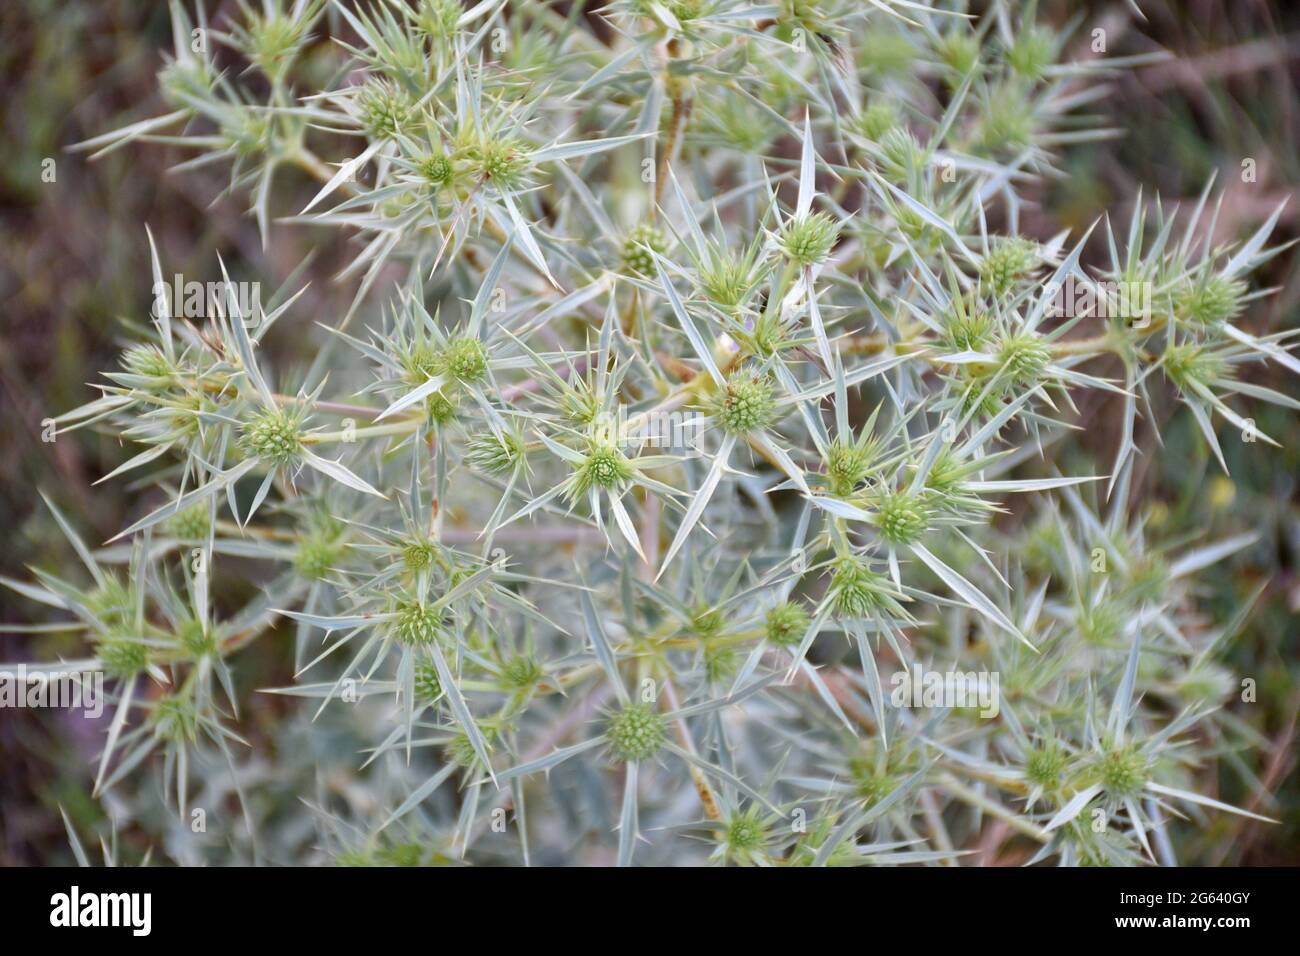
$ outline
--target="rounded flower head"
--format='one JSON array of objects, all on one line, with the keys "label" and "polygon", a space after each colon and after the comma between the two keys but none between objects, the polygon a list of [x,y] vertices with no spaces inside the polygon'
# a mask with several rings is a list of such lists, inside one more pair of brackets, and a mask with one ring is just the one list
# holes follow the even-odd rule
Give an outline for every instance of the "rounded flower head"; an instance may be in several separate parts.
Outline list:
[{"label": "rounded flower head", "polygon": [[1033,748],[1025,758],[1024,769],[1025,777],[1030,783],[1047,791],[1055,790],[1060,784],[1067,760],[1066,754],[1054,744]]},{"label": "rounded flower head", "polygon": [[691,629],[696,636],[704,638],[714,637],[722,630],[726,623],[725,617],[721,609],[709,607],[705,605],[696,608],[691,615]]},{"label": "rounded flower head", "polygon": [[121,362],[123,369],[132,374],[152,378],[165,378],[171,375],[174,369],[171,363],[160,349],[155,346],[140,343],[129,348],[122,354]]},{"label": "rounded flower head", "polygon": [[438,392],[434,392],[428,399],[425,405],[426,414],[429,420],[436,426],[444,426],[452,422],[457,414],[457,406],[452,400]]},{"label": "rounded flower head", "polygon": [[786,223],[779,236],[779,242],[782,252],[795,264],[805,267],[817,264],[825,260],[834,246],[839,232],[839,225],[826,213],[819,212],[792,219]]},{"label": "rounded flower head", "polygon": [[1008,50],[1006,56],[1008,65],[1018,74],[1029,80],[1037,80],[1042,76],[1046,68],[1053,63],[1055,56],[1055,40],[1050,30],[1030,27],[1023,30]]},{"label": "rounded flower head", "polygon": [[1086,641],[1093,644],[1107,645],[1120,635],[1124,627],[1127,617],[1125,610],[1119,603],[1109,600],[1103,600],[1092,607],[1080,612],[1078,623],[1080,635]]},{"label": "rounded flower head", "polygon": [[462,383],[471,384],[479,382],[486,377],[488,366],[487,352],[483,344],[476,338],[464,336],[452,339],[447,345],[443,355],[443,363],[448,373]]},{"label": "rounded flower head", "polygon": [[921,500],[914,496],[903,493],[894,494],[890,493],[880,500],[877,509],[877,528],[884,539],[892,544],[909,544],[920,538],[928,528],[929,520],[928,512]]},{"label": "rounded flower head", "polygon": [[721,837],[728,856],[747,863],[754,855],[761,854],[771,838],[770,825],[762,818],[760,810],[755,806],[744,812],[735,814],[727,823]]},{"label": "rounded flower head", "polygon": [[864,111],[859,115],[857,124],[858,130],[866,139],[877,142],[897,124],[898,118],[897,110],[890,100],[881,100],[870,103]]},{"label": "rounded flower head", "polygon": [[[444,755],[448,761],[460,767],[471,768],[481,765],[481,761],[468,735],[462,732],[456,735],[445,748]],[[490,752],[494,733],[490,728],[483,728],[482,733],[487,748]]]},{"label": "rounded flower head", "polygon": [[968,306],[960,309],[954,309],[945,319],[945,336],[950,346],[956,351],[979,351],[988,340],[993,330],[992,322],[987,312]]},{"label": "rounded flower head", "polygon": [[832,494],[843,496],[849,495],[866,477],[870,468],[874,450],[872,446],[846,442],[841,440],[829,446],[825,463],[826,473]]},{"label": "rounded flower head", "polygon": [[584,494],[592,488],[608,490],[617,487],[631,478],[634,472],[630,462],[616,446],[604,444],[593,444],[589,449],[586,459],[577,469],[577,480],[574,487],[576,494]]},{"label": "rounded flower head", "polygon": [[866,562],[853,556],[845,556],[838,559],[835,564],[830,587],[836,611],[841,617],[860,618],[868,617],[883,606],[885,578],[870,569]]},{"label": "rounded flower head", "polygon": [[1225,668],[1210,662],[1201,661],[1190,668],[1177,680],[1177,693],[1187,704],[1220,704],[1232,693],[1236,686],[1236,680],[1232,673]]},{"label": "rounded flower head", "polygon": [[452,161],[446,154],[437,153],[425,157],[419,163],[417,168],[420,176],[432,187],[439,188],[448,184],[452,181],[454,174],[454,167]]},{"label": "rounded flower head", "polygon": [[1198,345],[1187,344],[1170,347],[1164,355],[1162,367],[1167,377],[1183,392],[1194,391],[1198,385],[1204,387],[1212,384],[1224,374],[1224,364],[1218,356]]},{"label": "rounded flower head", "polygon": [[973,69],[979,60],[979,42],[974,33],[964,29],[956,29],[939,38],[935,45],[935,52],[940,60],[959,77],[963,77]]},{"label": "rounded flower head", "polygon": [[402,548],[401,552],[403,564],[408,571],[417,573],[430,567],[435,557],[435,545],[427,541],[421,540],[409,540]]},{"label": "rounded flower head", "polygon": [[178,742],[195,740],[197,736],[198,716],[192,701],[176,697],[166,697],[158,701],[151,718],[155,731],[163,739]]},{"label": "rounded flower head", "polygon": [[1190,282],[1179,289],[1174,298],[1174,311],[1178,320],[1213,328],[1232,320],[1242,309],[1246,285],[1242,280],[1216,275],[1199,282]]},{"label": "rounded flower head", "polygon": [[785,647],[796,645],[803,637],[810,623],[810,616],[805,608],[800,604],[788,601],[772,608],[766,616],[765,631],[767,640],[775,645]]},{"label": "rounded flower head", "polygon": [[617,759],[627,762],[645,761],[655,756],[663,746],[666,737],[664,716],[647,704],[636,703],[626,705],[610,717],[606,729],[606,735],[613,753]]},{"label": "rounded flower head", "polygon": [[470,147],[466,152],[475,173],[483,180],[503,189],[513,188],[523,184],[529,167],[529,151],[522,142],[512,137],[494,138],[488,137]]},{"label": "rounded flower head", "polygon": [[997,295],[1004,295],[1016,280],[1030,273],[1038,266],[1040,259],[1036,243],[1020,237],[1005,237],[993,242],[980,267],[981,280]]},{"label": "rounded flower head", "polygon": [[887,773],[868,772],[860,775],[855,784],[855,791],[867,807],[873,806],[888,796],[897,788],[898,782],[893,776]]},{"label": "rounded flower head", "polygon": [[534,686],[544,675],[542,668],[533,657],[521,654],[509,659],[503,669],[503,676],[507,683],[517,688],[524,689]]},{"label": "rounded flower head", "polygon": [[625,239],[622,250],[622,268],[626,274],[651,276],[654,272],[654,262],[652,253],[662,253],[667,247],[667,242],[661,230],[648,223],[643,223],[634,228]]},{"label": "rounded flower head", "polygon": [[189,541],[206,539],[210,527],[209,514],[209,507],[207,503],[200,503],[178,513],[167,522],[167,529],[177,538]]},{"label": "rounded flower head", "polygon": [[1131,798],[1140,794],[1148,780],[1149,762],[1133,747],[1125,747],[1106,751],[1099,760],[1097,768],[1100,777],[1100,781],[1110,795],[1119,798]]},{"label": "rounded flower head", "polygon": [[[668,10],[679,23],[686,23],[701,16],[707,8],[709,0],[663,0],[662,7]],[[650,17],[656,17],[655,7],[661,5],[655,0],[639,0],[638,6],[644,15]]]},{"label": "rounded flower head", "polygon": [[341,546],[337,539],[337,535],[315,533],[303,539],[294,558],[294,564],[299,573],[307,580],[319,580],[324,578],[336,564],[341,552]]},{"label": "rounded flower head", "polygon": [[730,379],[715,400],[713,412],[724,430],[732,434],[743,435],[762,429],[771,424],[775,415],[775,404],[773,398],[773,384],[770,376],[748,373],[740,373]]},{"label": "rounded flower head", "polygon": [[420,703],[427,704],[433,703],[442,696],[442,688],[440,676],[434,663],[426,661],[416,664],[414,672],[414,691],[416,698]]},{"label": "rounded flower head", "polygon": [[296,461],[300,453],[302,444],[302,428],[300,419],[288,412],[272,408],[259,413],[243,425],[240,441],[247,453],[271,465],[287,465]]},{"label": "rounded flower head", "polygon": [[391,137],[404,128],[414,108],[414,103],[409,95],[399,87],[383,79],[371,79],[357,94],[357,103],[361,121],[368,133],[375,138]]},{"label": "rounded flower head", "polygon": [[480,435],[472,436],[467,443],[465,459],[472,467],[489,474],[499,475],[510,473],[524,460],[525,451],[524,443],[519,436],[505,430],[499,435],[489,431]]},{"label": "rounded flower head", "polygon": [[202,622],[194,618],[190,618],[181,622],[176,629],[176,639],[186,653],[197,659],[216,653],[217,648],[215,636],[204,628]]},{"label": "rounded flower head", "polygon": [[97,619],[106,624],[121,623],[134,607],[134,599],[130,590],[115,576],[106,576],[104,583],[88,595],[86,602],[88,608]]},{"label": "rounded flower head", "polygon": [[119,677],[130,677],[144,670],[148,662],[148,653],[145,645],[132,637],[124,635],[111,635],[99,642],[96,648],[96,654],[102,663],[104,670],[111,675]]},{"label": "rounded flower head", "polygon": [[858,44],[857,56],[858,62],[865,70],[880,75],[902,75],[910,70],[917,56],[917,50],[905,32],[877,28],[872,30],[865,31]]},{"label": "rounded flower head", "polygon": [[905,126],[895,126],[886,131],[879,140],[880,154],[880,163],[887,178],[896,183],[905,182],[910,171],[919,168],[924,161],[924,152],[914,135]]},{"label": "rounded flower head", "polygon": [[998,354],[999,361],[1011,383],[1021,385],[1032,385],[1038,381],[1051,361],[1051,351],[1039,336],[1032,333],[1025,333],[1007,338],[1003,341]]},{"label": "rounded flower head", "polygon": [[436,609],[411,602],[398,605],[395,626],[395,633],[399,642],[406,645],[430,645],[437,639],[442,630],[442,614]]},{"label": "rounded flower head", "polygon": [[454,36],[458,27],[459,19],[464,10],[458,0],[421,0],[416,21],[419,29],[425,34],[438,39],[444,39]]},{"label": "rounded flower head", "polygon": [[291,60],[299,51],[306,37],[307,20],[287,17],[277,11],[267,15],[252,13],[248,16],[243,34],[246,39],[249,59],[268,76],[275,77],[281,76]]},{"label": "rounded flower head", "polygon": [[705,675],[710,682],[720,682],[734,674],[739,663],[737,653],[734,647],[722,644],[713,640],[705,641],[703,652],[703,659]]},{"label": "rounded flower head", "polygon": [[982,104],[982,114],[978,129],[978,144],[988,155],[1009,155],[1022,149],[1030,143],[1035,133],[1035,116],[1033,107],[1020,83],[1008,82],[993,90]]},{"label": "rounded flower head", "polygon": [[714,304],[725,310],[734,310],[748,295],[753,287],[756,275],[753,263],[746,258],[724,252],[701,264],[698,274],[698,280],[703,294]]}]

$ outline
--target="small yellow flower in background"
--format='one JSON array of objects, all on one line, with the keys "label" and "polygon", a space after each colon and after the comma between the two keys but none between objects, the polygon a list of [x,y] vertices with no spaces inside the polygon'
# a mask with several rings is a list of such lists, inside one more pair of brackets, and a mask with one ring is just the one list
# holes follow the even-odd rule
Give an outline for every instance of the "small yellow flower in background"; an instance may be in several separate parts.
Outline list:
[{"label": "small yellow flower in background", "polygon": [[1152,527],[1161,527],[1168,521],[1169,513],[1168,506],[1163,502],[1156,501],[1150,508],[1148,521],[1148,525]]},{"label": "small yellow flower in background", "polygon": [[1235,483],[1229,478],[1224,476],[1217,476],[1209,483],[1208,498],[1211,505],[1215,510],[1221,510],[1231,505],[1235,499],[1236,495]]}]

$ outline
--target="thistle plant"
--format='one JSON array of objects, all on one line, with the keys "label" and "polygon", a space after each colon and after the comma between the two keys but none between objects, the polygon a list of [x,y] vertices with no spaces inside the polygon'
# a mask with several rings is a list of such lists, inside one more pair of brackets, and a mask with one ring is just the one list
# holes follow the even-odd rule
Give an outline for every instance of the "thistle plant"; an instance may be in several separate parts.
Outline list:
[{"label": "thistle plant", "polygon": [[[258,0],[216,26],[172,0],[175,43],[158,76],[166,111],[80,144],[93,155],[162,143],[194,151],[185,168],[229,164],[228,201],[248,208],[268,249],[286,219],[347,240],[347,311],[304,316],[297,280],[249,315],[231,297],[210,316],[151,315],[87,403],[55,419],[59,433],[96,429],[132,449],[119,475],[140,479],[136,514],[106,546],[86,543],[83,522],[50,507],[84,568],[0,583],[46,606],[82,661],[108,674],[114,711],[94,775],[94,792],[121,791],[116,820],[161,843],[169,825],[148,801],[183,817],[202,799],[222,839],[179,838],[183,860],[363,863],[532,862],[540,846],[577,862],[829,865],[964,863],[987,840],[1060,865],[1178,863],[1171,819],[1223,813],[1268,820],[1271,799],[1240,761],[1224,763],[1256,797],[1249,809],[1206,795],[1198,768],[1259,741],[1227,704],[1241,679],[1217,659],[1247,610],[1220,621],[1202,601],[1197,579],[1258,541],[1248,529],[1220,541],[1161,541],[1137,487],[1136,462],[1163,453],[1141,428],[1179,404],[1227,471],[1226,442],[1275,443],[1247,417],[1258,402],[1299,409],[1296,399],[1250,380],[1263,364],[1298,372],[1293,329],[1258,329],[1252,313],[1278,212],[1244,238],[1214,243],[1212,183],[1191,210],[1137,204],[1131,221],[1053,237],[1020,235],[1020,209],[1069,144],[1109,135],[1077,110],[1104,92],[1100,78],[1151,59],[1065,60],[1069,38],[1001,0],[979,15],[918,3],[615,2],[602,8],[612,39],[541,1]],[[1000,677],[995,715],[968,703],[899,697],[891,675],[919,668]],[[1055,289],[1149,282],[1153,308],[1144,319],[1054,312]],[[1102,398],[1120,409],[1120,442],[1101,460],[1060,453]],[[241,696],[236,679],[255,641],[284,659],[288,683]],[[263,338],[273,325],[311,343],[307,365],[274,368]],[[285,786],[319,838],[267,837],[291,826],[259,792]],[[290,723],[270,758],[254,714],[277,694]],[[581,784],[618,811],[615,828],[566,805]],[[145,236],[154,268],[140,285],[162,281],[166,253]],[[229,792],[242,811],[216,813],[213,795]],[[685,422],[699,427],[689,443],[668,434]]]}]

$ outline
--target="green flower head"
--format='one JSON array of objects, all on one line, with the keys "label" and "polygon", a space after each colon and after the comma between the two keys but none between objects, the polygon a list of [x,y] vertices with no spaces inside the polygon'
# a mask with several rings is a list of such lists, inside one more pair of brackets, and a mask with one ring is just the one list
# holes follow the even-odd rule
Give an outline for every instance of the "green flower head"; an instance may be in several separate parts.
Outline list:
[{"label": "green flower head", "polygon": [[742,372],[733,376],[715,398],[712,413],[723,429],[730,433],[741,436],[763,429],[774,421],[776,409],[773,394],[774,389],[771,376]]},{"label": "green flower head", "polygon": [[197,739],[198,715],[193,702],[187,698],[168,696],[158,701],[151,715],[151,722],[157,735],[166,740],[177,742],[192,742]]},{"label": "green flower head", "polygon": [[999,362],[1011,383],[1018,385],[1031,385],[1037,383],[1050,363],[1052,356],[1050,348],[1040,337],[1033,333],[1022,333],[1005,339],[1002,343],[998,355]]},{"label": "green flower head", "polygon": [[1017,280],[1029,274],[1039,265],[1040,259],[1037,243],[1020,237],[1002,237],[993,242],[980,267],[981,280],[998,296],[1006,294]]},{"label": "green flower head", "polygon": [[929,523],[929,511],[918,497],[903,493],[888,493],[877,504],[876,525],[882,538],[892,544],[910,544],[919,539],[927,530]]},{"label": "green flower head", "polygon": [[138,376],[160,379],[168,378],[176,369],[160,349],[155,346],[140,343],[129,348],[122,353],[121,364],[124,370]]},{"label": "green flower head", "polygon": [[827,448],[825,471],[832,494],[846,496],[852,493],[866,477],[870,470],[875,450],[874,445],[838,440]]},{"label": "green flower head", "polygon": [[1024,769],[1025,777],[1031,784],[1050,792],[1058,788],[1062,782],[1062,777],[1067,761],[1067,755],[1054,743],[1033,748],[1025,758]]},{"label": "green flower head", "polygon": [[167,529],[178,539],[189,541],[206,539],[210,528],[209,503],[200,503],[178,513],[167,522]]},{"label": "green flower head", "polygon": [[663,715],[649,705],[642,703],[627,704],[610,717],[606,729],[606,735],[615,758],[625,762],[638,762],[650,759],[660,751],[666,739],[665,722]]},{"label": "green flower head", "polygon": [[111,675],[119,677],[130,677],[144,670],[148,663],[148,648],[136,638],[125,635],[110,635],[99,642],[96,647],[96,654],[102,663],[104,670]]},{"label": "green flower head", "polygon": [[409,94],[400,87],[382,78],[368,80],[357,94],[356,101],[361,121],[368,134],[375,138],[392,137],[404,129],[414,110],[415,103]]},{"label": "green flower head", "polygon": [[488,366],[487,352],[482,342],[473,337],[464,336],[450,339],[443,353],[441,363],[449,375],[462,383],[473,384],[480,382],[486,377]]},{"label": "green flower head", "polygon": [[864,111],[859,115],[857,126],[858,130],[866,139],[877,142],[898,123],[899,119],[897,111],[891,100],[881,100],[870,103]]},{"label": "green flower head", "polygon": [[887,594],[885,577],[871,570],[866,561],[847,554],[835,562],[830,588],[836,612],[842,617],[853,619],[869,617],[884,606]]},{"label": "green flower head", "polygon": [[625,274],[649,276],[655,273],[653,253],[663,253],[667,247],[667,242],[662,231],[648,223],[643,223],[634,228],[625,239],[622,250],[622,268]]},{"label": "green flower head", "polygon": [[1189,282],[1178,289],[1174,297],[1174,311],[1177,320],[1211,328],[1216,328],[1231,320],[1241,312],[1246,288],[1244,281],[1215,274],[1203,280]]},{"label": "green flower head", "polygon": [[429,606],[423,606],[413,602],[404,602],[396,609],[395,634],[400,643],[410,646],[432,645],[441,635],[443,628],[443,617],[441,611]]},{"label": "green flower head", "polygon": [[506,663],[503,669],[503,676],[507,683],[516,688],[523,689],[530,688],[543,678],[544,673],[536,659],[528,655],[521,654],[511,657]]},{"label": "green flower head", "polygon": [[828,256],[838,237],[840,226],[830,216],[821,211],[789,220],[783,228],[779,236],[779,244],[782,251],[790,261],[802,267],[807,267],[823,262]]},{"label": "green flower head", "polygon": [[453,180],[455,171],[452,159],[441,152],[424,157],[418,164],[418,173],[429,185],[435,188],[440,188],[449,184]]},{"label": "green flower head", "polygon": [[1183,392],[1196,392],[1198,387],[1203,388],[1210,386],[1222,377],[1227,367],[1219,356],[1201,346],[1189,343],[1170,347],[1163,357],[1162,367],[1166,376]]},{"label": "green flower head", "polygon": [[242,426],[240,441],[243,448],[250,455],[271,465],[282,466],[296,462],[302,450],[302,427],[300,418],[292,413],[272,408],[258,413]]},{"label": "green flower head", "polygon": [[787,647],[796,645],[800,642],[808,628],[811,620],[809,613],[802,605],[787,601],[772,608],[767,614],[765,622],[765,634],[768,641],[778,646]]},{"label": "green flower head", "polygon": [[509,474],[523,463],[525,456],[525,444],[521,436],[505,430],[499,435],[489,430],[482,434],[473,436],[467,441],[465,459],[471,467],[489,474],[498,475]]},{"label": "green flower head", "polygon": [[417,700],[424,704],[430,704],[438,700],[442,695],[443,691],[440,676],[434,662],[424,661],[417,664],[414,671],[414,692]]},{"label": "green flower head", "polygon": [[584,462],[576,467],[575,495],[583,495],[592,488],[607,490],[616,488],[632,478],[635,472],[632,465],[619,449],[613,445],[593,443],[589,448]]},{"label": "green flower head", "polygon": [[1149,778],[1149,761],[1132,746],[1107,750],[1098,761],[1096,769],[1102,785],[1111,796],[1118,798],[1133,798],[1141,793]]}]

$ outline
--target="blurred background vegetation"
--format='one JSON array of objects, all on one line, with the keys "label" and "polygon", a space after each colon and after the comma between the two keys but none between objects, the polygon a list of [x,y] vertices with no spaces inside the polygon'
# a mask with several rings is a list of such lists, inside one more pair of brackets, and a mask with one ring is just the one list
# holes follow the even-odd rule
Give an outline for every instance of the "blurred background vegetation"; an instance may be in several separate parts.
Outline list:
[{"label": "blurred background vegetation", "polygon": [[[272,290],[314,249],[306,299],[267,341],[277,363],[306,361],[312,319],[345,309],[354,289],[331,281],[342,256],[338,231],[279,223],[272,253],[264,254],[243,195],[227,195],[222,171],[168,172],[186,156],[176,149],[136,144],[91,164],[68,145],[162,111],[154,79],[171,36],[166,4],[134,0],[9,0],[0,6],[0,109],[4,162],[0,164],[0,401],[0,574],[25,578],[29,563],[57,569],[76,561],[35,492],[41,487],[78,519],[84,536],[102,541],[124,526],[131,483],[91,484],[130,455],[115,440],[86,431],[43,443],[41,422],[94,397],[88,384],[117,362],[125,321],[145,319],[151,297],[146,222],[157,239],[166,274],[209,276],[220,252],[236,278],[258,279]],[[1136,202],[1191,203],[1212,174],[1225,195],[1215,237],[1223,242],[1250,233],[1300,182],[1300,4],[1254,0],[1141,0],[1144,23],[1126,2],[1044,1],[1040,15],[1056,26],[1079,19],[1070,58],[1090,57],[1091,30],[1105,28],[1108,56],[1169,50],[1175,58],[1115,77],[1110,94],[1093,109],[1099,125],[1123,131],[1116,139],[1066,149],[1058,177],[1042,181],[1021,230],[1042,240],[1067,227],[1079,234],[1102,214],[1125,226]],[[1257,681],[1257,702],[1228,705],[1262,736],[1258,753],[1223,754],[1201,781],[1202,792],[1283,819],[1279,828],[1225,814],[1211,815],[1208,827],[1180,827],[1175,839],[1183,862],[1222,865],[1300,863],[1300,794],[1296,771],[1296,719],[1300,701],[1300,495],[1300,431],[1293,412],[1254,402],[1259,428],[1283,442],[1281,450],[1222,437],[1232,477],[1223,476],[1185,413],[1140,423],[1139,497],[1151,513],[1150,531],[1162,541],[1256,528],[1262,541],[1206,577],[1206,615],[1222,623],[1262,581],[1268,586],[1225,661],[1236,676]],[[94,826],[100,811],[89,796],[89,765],[103,729],[66,712],[0,711],[0,866],[72,862],[58,806],[83,825]],[[1065,473],[1086,473],[1089,461],[1110,461],[1118,440],[1119,404],[1098,391],[1080,407],[1085,431],[1065,445]],[[1293,251],[1268,264],[1263,281],[1278,289],[1242,319],[1250,331],[1294,327],[1300,319],[1300,259]],[[272,636],[240,655],[239,672],[249,688],[289,683],[285,635]],[[77,651],[55,636],[1,634],[0,662],[49,658]],[[0,591],[0,623],[40,622],[42,607]],[[315,190],[285,173],[278,182],[277,212],[290,215]],[[262,697],[240,729],[254,739],[282,704]],[[1300,237],[1300,200],[1293,199],[1281,215],[1276,241]],[[1295,395],[1295,378],[1271,364],[1257,382]],[[236,3],[208,1],[208,21],[218,26]],[[1276,794],[1277,805],[1261,806],[1250,794],[1259,788]],[[1242,160],[1254,159],[1255,181],[1243,182]],[[46,159],[54,160],[55,182],[42,181]]]}]

